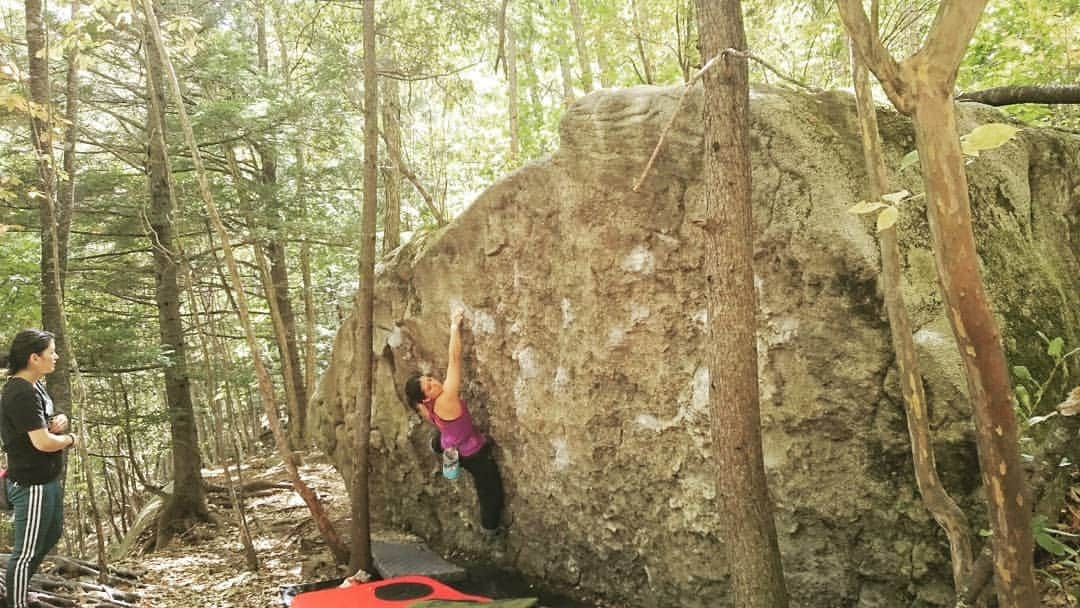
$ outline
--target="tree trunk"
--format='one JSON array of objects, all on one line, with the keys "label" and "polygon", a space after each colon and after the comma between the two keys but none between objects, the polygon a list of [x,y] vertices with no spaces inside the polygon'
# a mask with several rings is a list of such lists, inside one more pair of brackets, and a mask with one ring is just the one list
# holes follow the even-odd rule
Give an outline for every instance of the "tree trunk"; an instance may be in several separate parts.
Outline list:
[{"label": "tree trunk", "polygon": [[[400,170],[392,163],[387,163],[382,170],[384,197],[383,254],[388,254],[397,248],[400,244],[401,189],[402,177]],[[382,118],[382,126],[387,148],[401,149],[401,126],[400,121],[401,113],[398,81],[392,78],[384,78],[381,82],[383,92],[380,109]]]},{"label": "tree trunk", "polygon": [[[272,265],[259,239],[253,239],[252,248],[254,252],[258,270],[270,310],[271,321],[279,352],[283,354],[290,350],[286,341],[289,336],[279,298],[275,298],[276,290],[274,285]],[[255,232],[258,227],[249,196],[233,149],[227,144],[224,148],[224,155],[238,194],[239,206],[251,232]],[[287,395],[293,388],[294,372],[298,371],[287,359],[283,359],[284,377]],[[294,397],[289,399],[289,405],[292,425],[303,424],[303,418],[297,415],[299,406]],[[297,433],[290,433],[297,442]],[[273,245],[273,240],[267,246]],[[295,342],[295,332],[292,338]]]},{"label": "tree trunk", "polygon": [[[754,236],[752,219],[748,71],[746,61],[728,56],[705,75],[704,131],[705,135],[706,262],[705,267],[708,298],[711,427],[716,464],[717,494],[724,548],[730,570],[733,604],[742,608],[785,608],[788,602],[763,461],[760,425],[755,327],[756,302],[752,266]],[[711,58],[727,48],[746,49],[740,0],[699,0],[699,18],[703,55]]]},{"label": "tree trunk", "polygon": [[516,28],[513,19],[508,17],[505,29],[506,33],[506,47],[508,103],[509,155],[508,163],[510,167],[515,168],[520,164],[520,141],[517,54]]},{"label": "tree trunk", "polygon": [[284,243],[279,236],[266,244],[266,251],[269,262],[269,275],[270,281],[268,297],[273,299],[282,324],[276,330],[282,333],[278,344],[286,390],[291,393],[288,400],[290,411],[290,419],[289,434],[292,445],[298,448],[304,445],[306,418],[307,395],[297,342],[296,319],[289,294],[289,282]]},{"label": "tree trunk", "polygon": [[575,97],[572,71],[569,54],[570,50],[563,30],[558,29],[556,33],[558,37],[558,57],[563,95],[563,105],[568,106],[572,103]]},{"label": "tree trunk", "polygon": [[39,180],[35,189],[40,193],[39,206],[39,217],[41,233],[41,307],[42,328],[54,334],[56,351],[60,356],[59,363],[47,382],[48,391],[58,410],[68,412],[71,407],[71,384],[70,375],[73,362],[64,319],[60,246],[60,232],[57,224],[63,215],[57,210],[51,124],[52,120],[47,47],[41,0],[25,0],[25,13],[30,101],[46,113],[45,117],[34,113],[30,114],[31,139],[36,157]]},{"label": "tree trunk", "polygon": [[632,0],[633,19],[635,44],[640,58],[642,62],[642,74],[644,83],[651,85],[655,83],[655,79],[653,61],[648,50],[646,38],[647,20],[647,5],[640,0]]},{"label": "tree trunk", "polygon": [[[881,281],[905,407],[916,479],[924,504],[949,539],[954,588],[960,590],[966,583],[973,561],[970,528],[966,517],[942,485],[937,471],[924,387],[915,350],[910,319],[902,295],[901,257],[895,224],[878,233],[882,263]],[[864,156],[864,163],[869,179],[870,200],[880,200],[888,189],[888,179],[880,141],[876,111],[867,70],[853,51],[851,59]]]},{"label": "tree trunk", "polygon": [[[78,44],[70,44],[65,53],[65,61],[67,68],[65,91],[66,102],[65,113],[66,126],[62,166],[65,176],[59,183],[59,193],[57,211],[57,244],[62,294],[66,281],[70,228],[75,205],[75,191],[76,157],[75,150],[79,132],[78,125],[79,100],[78,96],[79,80],[79,54]],[[70,8],[71,22],[77,23],[80,6],[80,0],[72,0]]]},{"label": "tree trunk", "polygon": [[280,424],[275,407],[272,382],[262,357],[261,346],[251,321],[247,299],[229,238],[215,204],[201,156],[183,100],[182,92],[163,43],[160,31],[150,0],[143,0],[144,14],[152,32],[153,53],[158,54],[168,76],[171,91],[177,102],[176,106],[197,177],[200,194],[206,206],[209,217],[220,242],[224,258],[230,274],[237,310],[254,365],[263,407],[280,456],[296,491],[305,502],[329,549],[340,564],[348,559],[347,551],[316,495],[300,476],[295,459]]},{"label": "tree trunk", "polygon": [[609,59],[609,52],[605,40],[602,29],[598,29],[595,33],[594,40],[594,49],[596,56],[601,86],[605,88],[609,88],[615,86],[615,73],[613,68]]},{"label": "tree trunk", "polygon": [[189,528],[192,522],[209,520],[201,471],[202,466],[196,422],[187,367],[186,349],[180,306],[181,293],[178,280],[178,272],[181,255],[174,243],[174,229],[172,223],[174,203],[164,132],[164,94],[161,62],[153,52],[147,52],[147,90],[149,105],[147,113],[149,209],[147,213],[155,268],[155,301],[157,305],[160,339],[169,360],[163,371],[171,435],[174,491],[166,500],[158,520],[156,547],[165,547],[174,535]]},{"label": "tree trunk", "polygon": [[[283,227],[274,222],[272,226],[272,236],[265,248],[270,262],[271,291],[266,297],[275,299],[283,327],[284,333],[278,341],[284,382],[290,414],[289,436],[293,447],[301,447],[304,443],[307,397],[297,344],[295,316],[289,294],[289,278]],[[269,217],[276,217],[268,211],[279,208],[277,197],[277,151],[271,143],[259,142],[254,146],[262,163],[260,196]],[[269,77],[265,4],[260,0],[257,7],[257,49],[259,70],[265,77]]]},{"label": "tree trunk", "polygon": [[969,195],[952,99],[946,92],[935,95],[925,95],[916,103],[913,118],[927,197],[928,212],[939,281],[946,310],[964,364],[973,411],[980,464],[987,497],[998,599],[1003,607],[1034,608],[1040,604],[1033,572],[1033,541],[1030,512],[1019,455],[1017,422],[1012,403],[1013,394],[999,331],[982,283],[971,223]]},{"label": "tree trunk", "polygon": [[[313,300],[311,268],[311,248],[306,235],[301,235],[301,251],[300,251],[305,322],[305,332],[303,382],[305,388],[304,399],[301,403],[303,426],[306,426],[307,393],[314,390],[316,379],[315,332],[315,310]],[[307,205],[305,196],[307,191],[305,150],[302,140],[298,139],[295,143],[297,203],[303,217],[307,218]],[[292,90],[292,86],[288,45],[278,43],[282,76],[288,90]],[[391,130],[400,149],[400,104],[397,98],[397,81],[388,80],[394,88],[394,115],[396,122]],[[397,211],[394,220],[400,219],[400,172],[394,164],[388,171],[397,172],[397,180],[388,180],[388,199],[389,201],[391,184],[396,187]],[[281,36],[282,26],[279,13],[275,13],[279,39]],[[394,228],[395,243],[399,240],[400,228]],[[300,433],[306,436],[306,427]]]},{"label": "tree trunk", "polygon": [[353,433],[355,461],[351,486],[352,546],[350,569],[354,572],[360,570],[371,571],[372,564],[369,514],[369,451],[374,373],[373,341],[374,327],[374,269],[375,265],[378,155],[378,84],[376,54],[374,0],[365,0],[363,7],[364,89],[364,197],[362,214],[359,289],[359,316],[360,333],[358,361],[359,388],[356,397],[356,405],[352,413],[352,425],[346,420],[346,428],[351,427]]},{"label": "tree trunk", "polygon": [[576,44],[580,66],[582,70],[581,80],[583,89],[586,94],[593,90],[593,78],[591,62],[588,46],[588,40],[587,33],[585,29],[580,0],[569,0],[575,44]]},{"label": "tree trunk", "polygon": [[301,260],[304,290],[305,318],[305,371],[306,385],[314,391],[316,371],[315,334],[316,329],[311,266],[311,258],[310,245],[305,238],[302,244],[301,255]]},{"label": "tree trunk", "polygon": [[1033,543],[1029,498],[1025,493],[1024,474],[1019,461],[1017,421],[1012,405],[1013,393],[998,329],[982,283],[972,229],[969,196],[952,95],[957,70],[987,0],[944,0],[920,50],[899,64],[892,58],[874,31],[860,0],[838,0],[839,12],[861,61],[874,72],[896,109],[912,117],[927,201],[927,208],[939,283],[944,305],[964,366],[974,419],[982,479],[986,489],[997,595],[1001,608],[1034,608],[1040,604],[1033,571]]},{"label": "tree trunk", "polygon": [[693,27],[695,20],[692,0],[687,1],[684,5],[683,0],[678,0],[675,9],[675,22],[677,45],[677,57],[684,82],[689,83],[692,77],[693,59],[694,55],[693,50],[696,43],[696,33]]}]

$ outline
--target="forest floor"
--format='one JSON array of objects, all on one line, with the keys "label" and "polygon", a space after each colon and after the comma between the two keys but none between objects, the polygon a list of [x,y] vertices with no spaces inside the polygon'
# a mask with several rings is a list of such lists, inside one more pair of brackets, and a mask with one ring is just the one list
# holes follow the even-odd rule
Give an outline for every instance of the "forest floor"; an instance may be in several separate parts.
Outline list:
[{"label": "forest floor", "polygon": [[[247,569],[234,512],[221,491],[209,493],[209,505],[216,522],[197,525],[164,549],[148,553],[137,552],[114,566],[140,572],[139,582],[132,590],[140,596],[137,606],[159,608],[281,608],[281,586],[338,578],[348,574],[333,564],[325,549],[304,503],[292,489],[280,459],[270,456],[249,459],[245,465],[243,482],[248,485],[261,482],[262,489],[249,493],[246,498],[248,520],[260,564],[256,573]],[[349,506],[346,491],[340,475],[326,459],[313,452],[306,455],[301,471],[304,479],[318,494],[338,530],[344,534],[348,532]],[[1077,608],[1075,583],[1080,576],[1059,564],[1042,570],[1040,577],[1044,592],[1042,605],[1047,608]],[[226,486],[223,470],[204,470],[207,483],[220,488]],[[1073,487],[1073,523],[1080,529],[1080,486]],[[569,606],[604,606],[604,602],[584,603],[572,601],[548,605]],[[1054,581],[1072,581],[1073,588],[1054,587]]]},{"label": "forest floor", "polygon": [[[226,494],[219,491],[208,494],[208,505],[217,523],[199,524],[164,549],[135,555],[115,565],[142,573],[136,590],[142,597],[138,607],[167,608],[282,608],[281,587],[340,578],[352,573],[334,564],[302,499],[293,490],[282,462],[276,455],[249,459],[243,469],[243,484],[261,488],[245,495],[247,519],[259,561],[258,572],[247,569],[237,521]],[[341,475],[320,452],[304,453],[301,474],[305,482],[316,492],[339,534],[349,536],[350,512],[348,497]],[[482,578],[500,577],[495,589],[486,583],[484,591],[454,584],[463,591],[492,596],[541,597],[545,604],[554,608],[578,608],[604,605],[540,593],[521,578],[479,562],[469,562],[469,556],[455,555],[449,559]],[[373,540],[421,541],[398,531],[372,529]],[[206,483],[221,488],[228,486],[223,469],[203,469]]]},{"label": "forest floor", "polygon": [[[195,599],[199,608],[257,608],[282,607],[280,586],[344,577],[344,569],[336,566],[321,542],[317,530],[304,502],[292,489],[280,457],[249,458],[244,467],[243,482],[247,484],[262,481],[275,486],[246,495],[247,519],[259,561],[258,572],[249,571],[246,564],[237,521],[233,510],[220,493],[210,494],[209,507],[217,522],[198,525],[163,549],[130,558],[118,564],[145,572],[140,581],[141,606],[157,608],[191,608]],[[340,534],[347,536],[349,519],[349,502],[341,476],[327,460],[312,453],[304,456],[301,474],[304,480],[318,495]],[[224,472],[220,469],[203,470],[208,484],[227,486]]]}]

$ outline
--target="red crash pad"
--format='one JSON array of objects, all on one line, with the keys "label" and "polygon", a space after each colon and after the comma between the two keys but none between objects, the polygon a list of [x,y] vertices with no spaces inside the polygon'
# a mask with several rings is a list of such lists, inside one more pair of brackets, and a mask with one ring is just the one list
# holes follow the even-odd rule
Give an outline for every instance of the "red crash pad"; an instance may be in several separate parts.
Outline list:
[{"label": "red crash pad", "polygon": [[302,593],[292,599],[291,608],[360,608],[405,607],[427,600],[449,600],[473,603],[486,603],[491,601],[489,598],[464,594],[434,579],[421,576],[403,576],[374,582],[354,585],[344,588],[334,588]]}]

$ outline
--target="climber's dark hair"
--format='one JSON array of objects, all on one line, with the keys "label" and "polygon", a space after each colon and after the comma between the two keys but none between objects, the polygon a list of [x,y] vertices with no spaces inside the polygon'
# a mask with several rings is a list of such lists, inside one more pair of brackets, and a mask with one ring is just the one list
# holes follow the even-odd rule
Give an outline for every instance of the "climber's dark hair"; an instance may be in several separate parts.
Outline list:
[{"label": "climber's dark hair", "polygon": [[407,400],[406,407],[411,413],[416,413],[416,408],[425,398],[421,385],[422,374],[418,372],[410,376],[405,383],[404,390]]},{"label": "climber's dark hair", "polygon": [[47,331],[36,329],[26,329],[17,333],[13,339],[7,356],[0,355],[0,363],[7,368],[9,374],[13,374],[27,367],[31,354],[40,354],[47,350],[54,339],[54,335]]}]

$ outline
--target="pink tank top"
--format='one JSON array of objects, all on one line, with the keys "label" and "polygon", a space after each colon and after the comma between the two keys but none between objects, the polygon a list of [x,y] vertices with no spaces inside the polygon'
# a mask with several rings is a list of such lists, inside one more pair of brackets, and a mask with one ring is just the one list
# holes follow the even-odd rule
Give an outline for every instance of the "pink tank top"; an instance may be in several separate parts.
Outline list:
[{"label": "pink tank top", "polygon": [[434,411],[434,404],[426,402],[423,405],[428,412],[431,420],[441,433],[440,443],[444,450],[455,446],[462,457],[468,457],[478,452],[486,443],[486,437],[476,430],[465,401],[461,400],[462,412],[458,418],[449,421],[441,419]]}]

